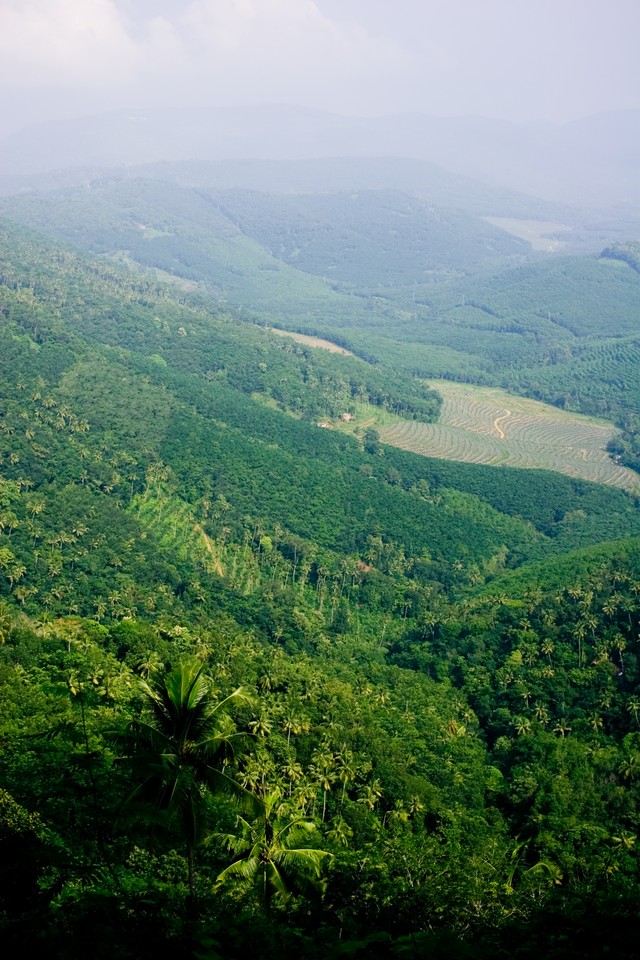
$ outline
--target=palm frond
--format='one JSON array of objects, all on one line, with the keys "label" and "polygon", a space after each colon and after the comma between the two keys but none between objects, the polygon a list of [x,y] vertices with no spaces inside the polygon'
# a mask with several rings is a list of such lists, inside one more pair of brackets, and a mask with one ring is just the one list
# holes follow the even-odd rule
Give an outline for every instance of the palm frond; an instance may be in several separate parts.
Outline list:
[{"label": "palm frond", "polygon": [[267,871],[267,878],[278,895],[285,901],[290,895],[290,891],[285,878],[274,861],[268,862]]},{"label": "palm frond", "polygon": [[300,848],[298,849],[287,849],[280,852],[273,858],[276,862],[280,863],[288,869],[293,869],[300,871],[319,877],[321,873],[323,862],[327,857],[331,858],[333,855],[326,851],[306,848]]},{"label": "palm frond", "polygon": [[240,879],[242,886],[246,886],[252,883],[259,871],[260,865],[260,857],[255,855],[241,860],[236,860],[223,870],[217,877],[215,883],[216,888],[223,883],[230,877],[236,877]]}]

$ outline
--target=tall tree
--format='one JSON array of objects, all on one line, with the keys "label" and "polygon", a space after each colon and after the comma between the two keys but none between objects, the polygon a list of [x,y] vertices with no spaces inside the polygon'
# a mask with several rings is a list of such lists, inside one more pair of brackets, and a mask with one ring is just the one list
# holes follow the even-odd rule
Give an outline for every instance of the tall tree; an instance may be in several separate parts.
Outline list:
[{"label": "tall tree", "polygon": [[195,898],[195,850],[213,829],[211,796],[216,792],[231,794],[250,807],[251,797],[229,773],[228,766],[233,754],[233,741],[244,734],[238,733],[228,711],[234,706],[250,704],[250,697],[241,687],[222,700],[217,699],[199,661],[189,660],[153,682],[140,681],[146,701],[145,713],[131,725],[129,733],[129,756],[136,785],[127,805],[145,812],[151,822],[161,823],[179,834],[185,843],[188,866],[189,895]]},{"label": "tall tree", "polygon": [[320,886],[323,861],[331,855],[325,851],[309,846],[309,840],[316,830],[313,822],[295,814],[288,804],[282,802],[280,792],[276,789],[264,798],[259,816],[252,822],[238,816],[237,832],[217,835],[217,842],[234,857],[231,864],[218,875],[216,886],[220,885],[231,879],[236,879],[241,889],[247,891],[257,885],[266,914],[270,912],[272,897],[285,901],[295,892],[307,894]]}]

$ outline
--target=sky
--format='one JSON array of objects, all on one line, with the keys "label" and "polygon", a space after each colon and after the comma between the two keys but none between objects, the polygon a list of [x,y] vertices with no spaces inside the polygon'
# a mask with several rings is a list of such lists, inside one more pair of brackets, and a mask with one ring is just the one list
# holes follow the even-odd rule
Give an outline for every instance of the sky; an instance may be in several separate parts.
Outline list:
[{"label": "sky", "polygon": [[162,106],[229,106],[270,102],[308,106],[336,113],[361,116],[414,112],[437,116],[479,116],[523,122],[563,123],[603,111],[640,108],[640,3],[636,0],[0,0],[0,136],[40,120],[70,118],[114,109]]}]

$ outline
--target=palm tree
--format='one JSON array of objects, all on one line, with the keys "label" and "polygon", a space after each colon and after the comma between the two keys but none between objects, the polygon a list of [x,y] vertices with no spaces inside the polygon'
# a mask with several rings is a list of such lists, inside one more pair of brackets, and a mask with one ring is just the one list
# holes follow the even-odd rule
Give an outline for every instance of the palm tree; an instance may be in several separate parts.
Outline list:
[{"label": "palm tree", "polygon": [[323,798],[322,821],[323,823],[326,815],[327,793],[331,790],[332,784],[337,780],[337,775],[335,770],[336,758],[327,745],[323,745],[315,750],[312,755],[312,762],[309,766],[309,770],[317,783],[323,790]]},{"label": "palm tree", "polygon": [[627,705],[627,711],[633,716],[637,726],[639,724],[640,706],[640,700],[636,697],[632,697],[629,701]]},{"label": "palm tree", "polygon": [[356,774],[353,752],[343,743],[336,758],[338,766],[338,778],[342,784],[342,788],[340,806],[340,811],[342,811],[346,792],[347,784],[355,780]]},{"label": "palm tree", "polygon": [[581,667],[583,663],[583,657],[582,642],[586,635],[586,629],[588,625],[585,619],[581,619],[576,622],[573,629],[573,633],[578,642],[578,665]]},{"label": "palm tree", "polygon": [[325,851],[308,846],[304,843],[315,830],[315,825],[301,816],[292,815],[291,806],[281,803],[280,791],[276,789],[264,798],[260,814],[252,823],[240,816],[237,820],[238,833],[218,834],[215,839],[235,859],[217,876],[216,889],[230,879],[236,879],[241,890],[248,891],[258,884],[265,912],[269,914],[273,894],[285,903],[293,893],[309,893],[320,886],[323,860],[332,855]]},{"label": "palm tree", "polygon": [[554,732],[558,733],[564,738],[567,734],[571,732],[571,728],[569,727],[566,718],[560,718],[554,727]]},{"label": "palm tree", "polygon": [[217,700],[203,671],[203,665],[195,659],[181,664],[167,674],[152,681],[139,681],[146,700],[146,713],[132,724],[127,739],[130,745],[129,757],[137,784],[129,800],[128,806],[144,810],[151,822],[159,822],[179,833],[186,847],[190,896],[195,898],[195,849],[212,830],[212,792],[223,791],[243,800],[250,806],[251,796],[227,772],[226,767],[233,753],[232,740],[239,736],[228,713],[232,706],[250,703],[250,698],[241,687],[222,700]]},{"label": "palm tree", "polygon": [[515,728],[518,736],[526,736],[530,734],[532,729],[531,719],[521,716],[516,716],[513,721],[513,725]]}]

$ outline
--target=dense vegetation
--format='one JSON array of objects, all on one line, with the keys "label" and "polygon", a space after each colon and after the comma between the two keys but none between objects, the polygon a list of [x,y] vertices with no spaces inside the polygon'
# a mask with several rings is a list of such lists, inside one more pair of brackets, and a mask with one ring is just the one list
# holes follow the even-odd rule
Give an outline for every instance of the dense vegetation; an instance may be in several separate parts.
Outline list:
[{"label": "dense vegetation", "polygon": [[243,190],[211,190],[207,168],[179,175],[193,184],[189,188],[147,179],[112,178],[56,193],[3,198],[0,209],[17,220],[99,253],[159,271],[161,276],[198,290],[207,299],[239,306],[249,318],[288,329],[321,334],[389,370],[494,384],[574,410],[611,418],[625,433],[612,452],[633,469],[638,466],[637,304],[640,282],[637,266],[637,243],[618,240],[606,246],[607,222],[600,223],[604,243],[600,256],[535,255],[526,243],[457,208],[444,208],[399,192],[372,189],[339,193],[275,195]]},{"label": "dense vegetation", "polygon": [[[213,298],[215,264],[189,266],[170,283],[74,251],[7,222],[0,231],[0,925],[7,952],[119,958],[245,956],[249,945],[267,957],[634,957],[638,909],[637,825],[640,814],[640,518],[637,501],[623,492],[553,474],[432,460],[382,445],[373,430],[358,439],[317,426],[366,402],[426,422],[438,417],[439,397],[413,373],[454,358],[447,375],[489,380],[497,370],[510,387],[548,397],[563,383],[565,406],[597,407],[631,427],[635,380],[605,383],[632,367],[634,269],[611,256],[514,265],[506,272],[431,285],[429,305],[409,296],[401,263],[389,263],[384,302],[324,286],[312,324],[359,348],[360,357],[334,356],[270,334],[250,305],[241,315]],[[276,217],[273,198],[236,196],[224,200],[238,224],[216,213],[219,235],[270,243],[272,259],[304,260],[310,274],[324,274],[326,251],[308,232],[321,218],[309,199],[295,235]],[[102,207],[103,253],[122,250],[141,263],[140,248],[171,236],[174,275],[177,227],[157,219],[160,187],[150,208],[125,245],[117,205]],[[358,301],[351,334],[319,306]],[[384,195],[359,208],[382,218],[397,214],[398,197]],[[591,315],[574,301],[591,277],[603,296],[590,292]],[[340,222],[336,198],[324,199],[327,230]],[[605,331],[595,319],[612,302],[616,313]],[[29,213],[48,204],[26,197]]]}]

